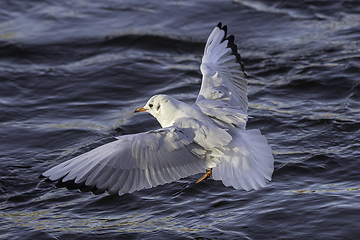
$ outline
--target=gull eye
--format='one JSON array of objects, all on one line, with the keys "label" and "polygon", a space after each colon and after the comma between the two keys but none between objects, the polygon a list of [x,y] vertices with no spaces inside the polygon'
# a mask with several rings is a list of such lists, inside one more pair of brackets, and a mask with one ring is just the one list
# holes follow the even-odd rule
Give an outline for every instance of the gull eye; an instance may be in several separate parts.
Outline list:
[{"label": "gull eye", "polygon": [[153,104],[149,104],[149,107],[152,108],[153,106]]}]

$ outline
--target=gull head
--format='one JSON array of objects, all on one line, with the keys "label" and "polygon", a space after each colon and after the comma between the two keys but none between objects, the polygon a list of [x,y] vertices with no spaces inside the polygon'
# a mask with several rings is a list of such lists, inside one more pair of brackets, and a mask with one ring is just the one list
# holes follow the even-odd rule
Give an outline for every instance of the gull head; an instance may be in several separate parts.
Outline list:
[{"label": "gull head", "polygon": [[146,111],[156,118],[162,127],[167,127],[172,125],[178,112],[178,109],[179,101],[169,96],[165,95],[155,95],[149,99],[145,106],[139,108],[135,110],[135,113],[138,112]]}]

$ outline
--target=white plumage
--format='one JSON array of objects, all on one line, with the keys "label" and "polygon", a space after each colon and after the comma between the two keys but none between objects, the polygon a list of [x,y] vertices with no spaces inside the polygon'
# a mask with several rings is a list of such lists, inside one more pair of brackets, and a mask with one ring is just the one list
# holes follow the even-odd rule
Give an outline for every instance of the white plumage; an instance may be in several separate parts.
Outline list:
[{"label": "white plumage", "polygon": [[250,190],[265,186],[271,179],[274,161],[271,149],[265,137],[261,135],[260,130],[246,130],[247,112],[248,105],[247,94],[247,81],[243,63],[235,45],[233,36],[226,37],[227,28],[219,23],[214,29],[208,38],[200,68],[203,75],[201,88],[195,104],[189,105],[166,95],[156,95],[151,98],[144,107],[138,108],[137,112],[146,111],[153,115],[163,128],[143,133],[121,136],[116,141],[106,144],[86,153],[64,162],[46,171],[41,175],[52,181],[58,181],[58,186],[65,186],[69,188],[78,188],[83,191],[92,191],[96,194],[106,192],[119,195],[167,183],[195,174],[204,172],[211,167],[214,180],[222,180],[225,186],[232,186],[236,189]]}]

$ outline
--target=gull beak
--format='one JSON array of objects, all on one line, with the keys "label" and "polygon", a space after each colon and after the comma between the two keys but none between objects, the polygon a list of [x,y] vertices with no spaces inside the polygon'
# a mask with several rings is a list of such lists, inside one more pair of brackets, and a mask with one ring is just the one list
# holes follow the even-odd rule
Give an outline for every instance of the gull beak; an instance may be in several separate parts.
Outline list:
[{"label": "gull beak", "polygon": [[135,113],[144,111],[148,110],[143,107],[139,107],[141,108],[137,108],[134,112]]}]

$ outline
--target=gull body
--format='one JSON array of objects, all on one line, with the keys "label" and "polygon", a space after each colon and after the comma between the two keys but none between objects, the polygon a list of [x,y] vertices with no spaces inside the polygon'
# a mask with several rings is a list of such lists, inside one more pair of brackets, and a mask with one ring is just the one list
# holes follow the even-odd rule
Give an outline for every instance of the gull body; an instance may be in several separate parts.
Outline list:
[{"label": "gull body", "polygon": [[163,94],[151,97],[145,105],[134,112],[148,112],[157,119],[162,128],[142,133],[120,136],[117,140],[94,149],[88,152],[66,161],[46,171],[41,175],[52,181],[58,181],[57,186],[64,186],[70,189],[76,188],[82,191],[91,191],[96,194],[107,192],[119,195],[172,182],[188,176],[208,171],[201,180],[212,176],[214,180],[221,180],[225,186],[248,190],[264,187],[271,179],[274,168],[274,161],[271,149],[265,137],[257,130],[246,130],[248,102],[246,73],[235,43],[233,34],[227,37],[227,27],[219,23],[214,29],[207,40],[200,68],[203,76],[200,92],[194,104],[190,105]]},{"label": "gull body", "polygon": [[191,117],[200,121],[211,121],[201,111],[198,107],[187,104],[176,99],[170,96],[161,94],[162,95],[156,95],[150,98],[146,105],[139,110],[146,111],[156,118],[160,124],[163,128],[172,126],[177,120],[191,116]]}]

